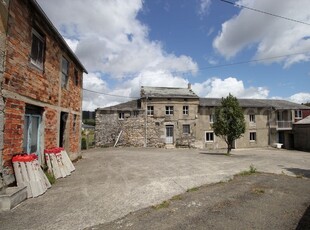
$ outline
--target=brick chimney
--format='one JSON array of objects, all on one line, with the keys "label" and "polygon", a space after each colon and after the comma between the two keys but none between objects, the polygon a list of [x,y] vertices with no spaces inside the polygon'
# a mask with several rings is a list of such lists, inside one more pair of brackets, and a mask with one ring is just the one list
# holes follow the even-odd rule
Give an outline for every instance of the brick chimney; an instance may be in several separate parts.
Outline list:
[{"label": "brick chimney", "polygon": [[188,89],[191,90],[191,83],[188,83]]}]

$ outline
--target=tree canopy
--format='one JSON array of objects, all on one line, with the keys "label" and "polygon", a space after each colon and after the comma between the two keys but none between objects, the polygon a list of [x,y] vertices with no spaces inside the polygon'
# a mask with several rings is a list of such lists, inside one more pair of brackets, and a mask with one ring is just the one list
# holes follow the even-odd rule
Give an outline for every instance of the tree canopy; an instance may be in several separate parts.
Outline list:
[{"label": "tree canopy", "polygon": [[245,131],[245,121],[243,112],[236,97],[235,97],[230,94],[225,98],[222,98],[221,105],[220,107],[216,108],[215,113],[215,120],[213,124],[213,128],[215,135],[216,135],[224,139],[227,144],[227,154],[230,154],[231,150],[233,146],[233,142],[237,139],[240,138]]}]

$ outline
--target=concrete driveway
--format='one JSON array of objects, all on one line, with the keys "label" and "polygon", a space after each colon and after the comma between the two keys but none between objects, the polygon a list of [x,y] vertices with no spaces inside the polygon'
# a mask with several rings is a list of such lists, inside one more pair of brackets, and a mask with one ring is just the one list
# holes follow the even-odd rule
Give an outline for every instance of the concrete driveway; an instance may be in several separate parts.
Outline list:
[{"label": "concrete driveway", "polygon": [[271,149],[260,149],[236,150],[232,152],[232,156],[228,157],[218,152],[187,149],[176,149],[170,150],[156,149],[117,148],[115,149],[94,149],[83,153],[83,159],[75,164],[76,170],[71,176],[59,180],[43,196],[27,200],[10,212],[0,213],[1,229],[80,229],[114,220],[131,212],[168,199],[177,194],[183,193],[189,188],[206,184],[230,179],[235,174],[244,170],[248,170],[251,164],[259,171],[292,175],[296,175],[309,173],[310,167],[310,153]]}]

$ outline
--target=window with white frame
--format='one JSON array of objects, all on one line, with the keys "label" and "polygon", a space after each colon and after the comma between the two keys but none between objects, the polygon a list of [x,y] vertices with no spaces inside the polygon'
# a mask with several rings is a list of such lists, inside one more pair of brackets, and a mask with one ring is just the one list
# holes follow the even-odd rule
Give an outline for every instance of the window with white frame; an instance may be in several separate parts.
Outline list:
[{"label": "window with white frame", "polygon": [[44,37],[38,33],[35,29],[32,29],[32,37],[31,52],[30,56],[31,60],[31,63],[35,65],[37,67],[41,69],[43,69],[44,52],[45,52],[44,41]]},{"label": "window with white frame", "polygon": [[124,112],[120,112],[119,115],[119,120],[124,120],[125,115]]},{"label": "window with white frame", "polygon": [[210,114],[209,117],[209,121],[210,123],[214,123],[215,117],[215,115],[214,114]]},{"label": "window with white frame", "polygon": [[154,106],[147,106],[147,115],[152,116],[154,115]]},{"label": "window with white frame", "polygon": [[67,88],[69,76],[69,62],[66,58],[62,57],[61,66],[62,79],[61,80],[61,87],[63,88]]},{"label": "window with white frame", "polygon": [[174,110],[173,106],[166,106],[166,115],[173,115],[173,108]]},{"label": "window with white frame", "polygon": [[250,142],[255,142],[256,140],[256,132],[250,132],[250,136],[249,139],[250,137]]},{"label": "window with white frame", "polygon": [[301,119],[302,117],[302,111],[300,110],[295,110],[295,118],[297,119]]},{"label": "window with white frame", "polygon": [[188,115],[189,113],[189,106],[183,106],[183,115]]},{"label": "window with white frame", "polygon": [[208,142],[214,142],[214,132],[210,132],[208,131],[206,132],[205,133],[205,141]]},{"label": "window with white frame", "polygon": [[255,115],[254,114],[250,114],[249,117],[250,124],[251,123],[255,123],[256,122],[255,117]]},{"label": "window with white frame", "polygon": [[183,127],[183,134],[190,134],[190,125],[188,124],[184,124]]}]

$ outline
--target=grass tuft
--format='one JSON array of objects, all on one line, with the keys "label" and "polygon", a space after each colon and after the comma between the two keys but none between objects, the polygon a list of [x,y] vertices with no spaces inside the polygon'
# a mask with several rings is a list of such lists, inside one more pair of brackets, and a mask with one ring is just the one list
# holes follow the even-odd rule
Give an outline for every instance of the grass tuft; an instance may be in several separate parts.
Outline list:
[{"label": "grass tuft", "polygon": [[257,172],[257,170],[252,163],[249,168],[249,170],[246,170],[239,173],[237,175],[241,176],[245,176],[253,174]]},{"label": "grass tuft", "polygon": [[170,202],[168,201],[163,201],[163,202],[157,205],[153,205],[152,207],[153,209],[158,210],[164,208],[168,208],[170,204]]},{"label": "grass tuft", "polygon": [[199,187],[194,187],[189,189],[185,192],[194,192],[199,190]]}]

